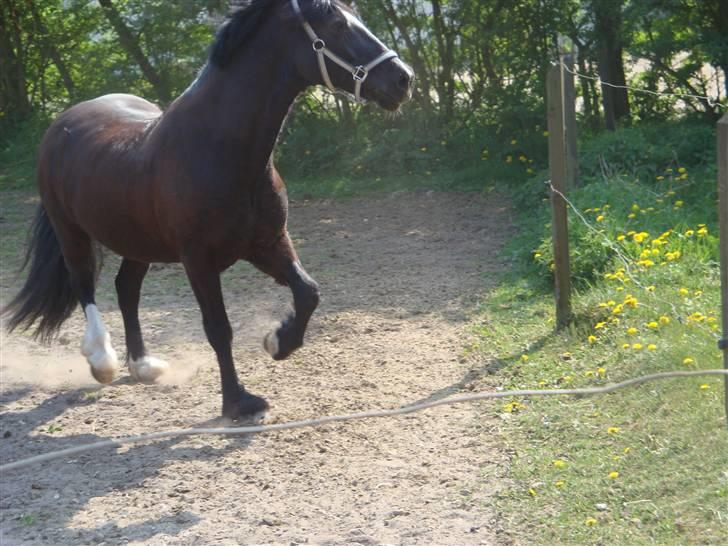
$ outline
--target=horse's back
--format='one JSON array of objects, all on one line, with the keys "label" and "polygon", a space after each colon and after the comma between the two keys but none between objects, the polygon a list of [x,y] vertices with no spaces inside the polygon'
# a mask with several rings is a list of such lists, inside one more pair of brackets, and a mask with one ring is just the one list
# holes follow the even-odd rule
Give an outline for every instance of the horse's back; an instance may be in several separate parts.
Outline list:
[{"label": "horse's back", "polygon": [[[67,221],[81,228],[91,236],[123,255],[127,250],[125,242],[131,239],[142,239],[148,225],[153,224],[149,167],[153,155],[145,146],[148,134],[162,113],[154,104],[133,95],[111,94],[77,104],[60,114],[47,130],[39,151],[38,168],[38,184],[43,204],[54,221]],[[160,243],[149,240],[139,247],[150,246],[157,250]]]}]

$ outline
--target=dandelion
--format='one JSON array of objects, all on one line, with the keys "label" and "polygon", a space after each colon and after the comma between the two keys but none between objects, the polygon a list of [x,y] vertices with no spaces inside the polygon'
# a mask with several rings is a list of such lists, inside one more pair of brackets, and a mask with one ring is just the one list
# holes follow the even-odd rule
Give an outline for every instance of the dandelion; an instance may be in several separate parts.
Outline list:
[{"label": "dandelion", "polygon": [[511,163],[513,161],[513,157],[511,155],[507,155],[506,160],[507,163]]},{"label": "dandelion", "polygon": [[596,519],[592,517],[590,517],[585,520],[585,524],[588,526],[593,526],[597,524],[598,523]]},{"label": "dandelion", "polygon": [[521,361],[524,362],[524,363],[529,361],[529,356],[527,354],[523,354],[522,356],[521,354]]},{"label": "dandelion", "polygon": [[641,343],[634,343],[632,346],[633,349],[636,350],[642,350],[643,347]]},{"label": "dandelion", "polygon": [[654,344],[648,344],[647,349],[649,351],[653,351],[657,349],[657,346]]},{"label": "dandelion", "polygon": [[638,232],[640,233],[636,233],[632,236],[634,241],[638,243],[642,243],[645,239],[649,237],[649,233],[645,232]]},{"label": "dandelion", "polygon": [[656,180],[660,181],[664,180],[665,177],[661,175],[660,175],[656,177]]},{"label": "dandelion", "polygon": [[687,357],[683,359],[683,364],[686,365],[691,365],[695,363],[694,359],[690,357]]},{"label": "dandelion", "polygon": [[566,461],[559,459],[553,461],[553,466],[557,468],[562,468],[566,466]]},{"label": "dandelion", "polygon": [[597,369],[597,374],[601,376],[605,376],[606,372],[606,369],[602,367],[601,367]]},{"label": "dandelion", "polygon": [[679,180],[686,180],[688,177],[687,173],[683,173],[683,174],[679,176]]},{"label": "dandelion", "polygon": [[564,487],[562,486],[566,483],[562,480],[558,480],[554,483],[555,487],[559,488]]},{"label": "dandelion", "polygon": [[690,229],[689,229],[685,231],[685,236],[687,237],[691,237],[695,234],[694,230]]},{"label": "dandelion", "polygon": [[685,296],[689,295],[689,290],[686,288],[682,287],[678,289],[680,296]]},{"label": "dandelion", "polygon": [[544,137],[548,137],[549,136],[549,132],[548,130],[544,130],[542,134],[543,134]]},{"label": "dandelion", "polygon": [[628,349],[632,346],[628,343],[624,343],[622,346],[622,349]]},{"label": "dandelion", "polygon": [[522,154],[517,158],[522,162],[526,162],[527,160],[526,156]]},{"label": "dandelion", "polygon": [[645,288],[646,291],[650,292],[654,292],[656,288],[654,285],[650,285]]},{"label": "dandelion", "polygon": [[663,325],[668,325],[670,322],[670,318],[664,315],[663,315],[659,317],[659,323]]},{"label": "dandelion", "polygon": [[638,332],[637,328],[631,327],[627,329],[627,334],[630,335],[636,335]]},{"label": "dandelion", "polygon": [[609,434],[616,434],[620,432],[620,428],[618,427],[608,427],[607,432]]},{"label": "dandelion", "polygon": [[632,213],[630,213],[629,215],[628,213],[628,218],[631,219],[632,219],[636,218],[636,214]]},{"label": "dandelion", "polygon": [[422,152],[426,152],[428,148],[426,147],[428,146],[423,146],[420,148]]},{"label": "dandelion", "polygon": [[608,475],[609,478],[612,479],[617,479],[619,476],[619,472],[615,471],[611,471]]},{"label": "dandelion", "polygon": [[517,138],[516,140],[515,138],[511,140],[510,144],[512,145],[516,145],[517,143]]},{"label": "dandelion", "polygon": [[606,326],[606,322],[599,322],[595,324],[594,328],[597,330],[604,328]]},{"label": "dandelion", "polygon": [[653,329],[657,329],[659,326],[658,322],[654,321],[650,321],[652,322],[647,323],[647,327]]},{"label": "dandelion", "polygon": [[685,173],[686,173],[686,168],[682,167],[678,168],[678,173],[682,174]]},{"label": "dandelion", "polygon": [[625,239],[625,235],[621,234],[617,236],[616,240],[621,242],[622,241]]},{"label": "dandelion", "polygon": [[534,259],[540,258],[542,255],[542,254],[538,252],[534,254]]},{"label": "dandelion", "polygon": [[588,343],[590,344],[594,344],[597,340],[596,336],[593,335],[589,335],[588,338]]},{"label": "dandelion", "polygon": [[710,389],[710,385],[706,384],[701,384],[699,388],[701,389],[699,390],[706,390]]},{"label": "dandelion", "polygon": [[708,232],[707,228],[703,227],[701,227],[697,232],[698,237],[703,237],[707,235],[708,233]]},{"label": "dandelion", "polygon": [[600,222],[604,221],[605,217],[604,215],[600,215],[596,217],[596,222]]},{"label": "dandelion", "polygon": [[684,205],[684,201],[680,200],[676,200],[674,204],[675,208],[679,208],[683,206]]},{"label": "dandelion", "polygon": [[532,495],[530,496],[535,497],[537,494],[536,490],[533,488],[529,488],[528,491],[529,495]]},{"label": "dandelion", "polygon": [[639,205],[635,203],[630,208],[634,211],[639,211],[640,209]]},{"label": "dandelion", "polygon": [[631,448],[629,447],[625,447],[623,451],[624,454],[629,454],[631,450]]}]

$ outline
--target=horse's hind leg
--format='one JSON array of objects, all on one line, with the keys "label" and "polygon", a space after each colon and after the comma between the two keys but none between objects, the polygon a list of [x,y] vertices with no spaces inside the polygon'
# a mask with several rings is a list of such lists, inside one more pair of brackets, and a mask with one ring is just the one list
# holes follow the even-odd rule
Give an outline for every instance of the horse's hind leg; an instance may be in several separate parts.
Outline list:
[{"label": "horse's hind leg", "polygon": [[121,311],[124,323],[129,371],[134,379],[144,382],[153,382],[168,369],[168,364],[164,361],[148,355],[144,344],[139,320],[138,311],[142,282],[149,268],[149,264],[134,261],[124,258],[115,280],[119,307]]},{"label": "horse's hind leg", "polygon": [[310,318],[319,303],[319,292],[317,283],[305,272],[299,260],[287,233],[276,245],[254,256],[250,261],[257,267],[274,278],[278,283],[289,287],[292,291],[294,302],[294,312],[282,322],[278,328],[266,335],[263,343],[266,350],[275,360],[282,360],[289,356],[293,351],[302,346],[305,332]]},{"label": "horse's hind leg", "polygon": [[108,383],[113,380],[118,366],[118,360],[117,355],[111,344],[110,336],[103,322],[99,311],[95,303],[95,285],[97,269],[95,253],[90,238],[80,229],[67,223],[56,221],[54,227],[57,233],[66,265],[69,272],[70,279],[86,317],[87,324],[81,347],[82,353],[90,364],[91,372],[95,379],[101,383]]}]

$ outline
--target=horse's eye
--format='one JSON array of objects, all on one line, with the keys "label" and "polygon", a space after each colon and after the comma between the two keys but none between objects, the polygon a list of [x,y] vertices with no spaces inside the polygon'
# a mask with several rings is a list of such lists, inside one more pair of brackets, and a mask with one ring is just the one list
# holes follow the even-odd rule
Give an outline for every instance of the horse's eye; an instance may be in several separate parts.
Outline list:
[{"label": "horse's eye", "polygon": [[337,17],[332,23],[332,27],[335,31],[340,32],[342,32],[348,28],[348,21],[343,17]]}]

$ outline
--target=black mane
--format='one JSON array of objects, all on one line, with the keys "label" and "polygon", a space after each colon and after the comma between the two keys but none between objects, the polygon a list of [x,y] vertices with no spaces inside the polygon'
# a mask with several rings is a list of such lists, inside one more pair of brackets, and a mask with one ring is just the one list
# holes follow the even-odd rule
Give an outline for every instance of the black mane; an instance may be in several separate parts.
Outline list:
[{"label": "black mane", "polygon": [[[226,66],[236,53],[263,23],[271,8],[277,4],[287,3],[289,0],[241,0],[233,3],[229,15],[219,29],[210,50],[210,59],[211,63],[220,67]],[[329,11],[336,0],[299,0],[300,7],[307,20],[312,21]]]}]

